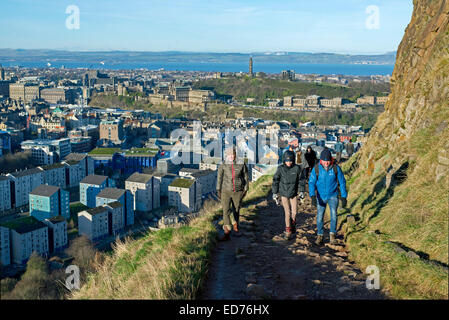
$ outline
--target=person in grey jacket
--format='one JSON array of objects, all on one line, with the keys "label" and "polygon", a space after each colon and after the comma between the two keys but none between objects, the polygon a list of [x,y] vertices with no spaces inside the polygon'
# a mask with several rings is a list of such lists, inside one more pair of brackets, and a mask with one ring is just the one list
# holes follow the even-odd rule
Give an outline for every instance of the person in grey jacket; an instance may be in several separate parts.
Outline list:
[{"label": "person in grey jacket", "polygon": [[305,169],[295,163],[295,154],[291,151],[286,151],[283,155],[283,164],[278,167],[276,172],[273,177],[272,188],[273,198],[277,201],[281,198],[285,214],[285,225],[286,227],[284,237],[288,240],[291,238],[292,234],[296,232],[297,197],[304,199],[305,187],[307,182]]},{"label": "person in grey jacket", "polygon": [[240,233],[238,229],[238,224],[232,212],[229,210],[232,202],[237,215],[240,209],[241,202],[245,196],[249,188],[249,175],[247,166],[244,163],[240,164],[236,163],[236,152],[234,148],[228,148],[226,151],[226,161],[219,166],[217,174],[217,195],[221,201],[223,212],[223,225],[224,235],[218,239],[221,240],[229,240],[230,238],[231,229],[233,229],[235,235],[240,237]]}]

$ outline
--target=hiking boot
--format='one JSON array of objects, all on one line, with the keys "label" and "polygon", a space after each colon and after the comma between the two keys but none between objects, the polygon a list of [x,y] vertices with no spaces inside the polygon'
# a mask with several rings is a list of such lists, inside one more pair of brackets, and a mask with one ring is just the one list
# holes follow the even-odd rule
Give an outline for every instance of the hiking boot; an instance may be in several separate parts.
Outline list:
[{"label": "hiking boot", "polygon": [[335,234],[331,233],[330,234],[330,239],[329,243],[333,245],[337,243],[335,236]]},{"label": "hiking boot", "polygon": [[323,237],[322,235],[318,235],[317,237],[317,241],[316,239],[315,244],[320,246],[321,245],[323,244]]},{"label": "hiking boot", "polygon": [[238,229],[238,226],[236,222],[234,225],[233,223],[233,232],[234,236],[239,237],[241,237],[242,234],[241,233]]},{"label": "hiking boot", "polygon": [[230,240],[230,232],[231,234],[230,229],[229,231],[226,227],[222,228],[224,229],[224,233],[223,234],[219,236],[218,240],[221,241],[226,241]]},{"label": "hiking boot", "polygon": [[283,235],[283,237],[285,240],[289,240],[292,239],[292,233],[290,232],[285,231]]},{"label": "hiking boot", "polygon": [[284,239],[287,240],[293,239],[292,238],[292,228],[290,227],[286,227],[286,229],[283,235]]}]

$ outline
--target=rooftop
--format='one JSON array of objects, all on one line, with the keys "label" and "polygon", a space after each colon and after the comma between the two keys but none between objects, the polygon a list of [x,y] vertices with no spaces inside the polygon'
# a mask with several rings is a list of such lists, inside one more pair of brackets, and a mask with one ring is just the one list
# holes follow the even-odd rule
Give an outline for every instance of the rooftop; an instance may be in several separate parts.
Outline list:
[{"label": "rooftop", "polygon": [[31,168],[33,169],[29,169],[15,172],[10,173],[8,173],[14,177],[18,178],[33,174],[40,173],[43,171],[41,168]]},{"label": "rooftop", "polygon": [[98,206],[100,207],[97,207],[85,210],[87,212],[92,215],[98,214],[104,212],[108,210],[104,207],[102,206]]},{"label": "rooftop", "polygon": [[177,178],[168,186],[183,188],[189,188],[194,182],[194,180],[190,179]]},{"label": "rooftop", "polygon": [[45,224],[35,218],[31,216],[28,216],[16,219],[0,224],[3,226],[7,228],[12,229],[21,234],[27,233],[31,231],[46,227],[47,227]]},{"label": "rooftop", "polygon": [[65,160],[68,161],[77,161],[77,162],[82,160],[87,156],[86,154],[76,153],[71,153],[65,157]]},{"label": "rooftop", "polygon": [[115,199],[119,199],[125,192],[125,190],[116,188],[106,188],[102,190],[101,190],[99,194],[98,193],[97,198]]},{"label": "rooftop", "polygon": [[66,166],[62,163],[54,163],[54,164],[43,166],[42,165],[42,169],[46,171],[49,170],[60,168],[62,168]]},{"label": "rooftop", "polygon": [[30,192],[30,196],[31,195],[45,196],[48,197],[52,195],[59,190],[59,189],[60,188],[55,186],[42,184],[43,185],[40,185]]},{"label": "rooftop", "polygon": [[80,183],[86,184],[99,185],[100,185],[109,177],[105,176],[92,174],[90,175],[85,177]]},{"label": "rooftop", "polygon": [[154,156],[157,154],[158,150],[157,148],[157,150],[154,148],[132,148],[132,149],[125,151],[125,156]]},{"label": "rooftop", "polygon": [[66,221],[64,217],[60,216],[55,216],[49,219],[48,220],[53,223],[57,223],[64,222]]},{"label": "rooftop", "polygon": [[89,155],[111,155],[111,156],[115,153],[120,152],[120,149],[118,148],[96,148],[89,152]]},{"label": "rooftop", "polygon": [[136,173],[133,174],[125,181],[130,182],[143,183],[147,183],[152,177],[152,175],[146,174],[144,174],[136,172]]},{"label": "rooftop", "polygon": [[107,204],[105,205],[108,206],[114,209],[119,208],[124,206],[120,203],[121,202],[115,201]]}]

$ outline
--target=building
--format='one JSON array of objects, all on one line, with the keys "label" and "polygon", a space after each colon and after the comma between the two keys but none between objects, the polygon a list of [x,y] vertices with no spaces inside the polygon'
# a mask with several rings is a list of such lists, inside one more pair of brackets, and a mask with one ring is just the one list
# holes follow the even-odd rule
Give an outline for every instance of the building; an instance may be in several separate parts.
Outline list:
[{"label": "building", "polygon": [[41,165],[47,165],[55,163],[61,161],[65,157],[71,153],[70,139],[66,138],[56,140],[38,139],[32,140],[28,140],[21,143],[22,150],[31,150],[33,160],[37,163]]},{"label": "building", "polygon": [[99,138],[103,140],[103,139],[111,142],[115,144],[120,144],[124,142],[125,138],[123,126],[123,121],[121,120],[113,120],[111,121],[102,121],[100,124],[100,131]]},{"label": "building", "polygon": [[69,192],[55,186],[47,185],[43,184],[35,188],[29,195],[29,205],[30,215],[41,221],[57,216],[60,216],[69,220],[70,216],[69,203],[70,203]]},{"label": "building", "polygon": [[18,264],[25,264],[33,252],[43,256],[47,256],[49,252],[48,231],[48,227],[42,222],[31,216],[27,216],[3,223],[2,226],[8,228],[10,231],[10,242],[11,262]]},{"label": "building", "polygon": [[40,90],[39,86],[25,83],[11,83],[9,86],[9,95],[11,99],[15,100],[19,100],[23,102],[28,103],[32,101],[32,100],[39,99],[40,97]]},{"label": "building", "polygon": [[189,93],[189,99],[188,101],[193,104],[207,104],[207,103],[212,101],[215,99],[215,95],[213,91],[209,90],[190,90]]},{"label": "building", "polygon": [[149,148],[133,148],[126,151],[123,156],[124,158],[123,164],[122,173],[127,174],[131,173],[138,172],[142,173],[144,168],[153,168],[157,166],[157,160],[158,150]]},{"label": "building", "polygon": [[116,201],[115,202],[111,202],[103,206],[107,209],[108,213],[108,222],[109,234],[114,235],[118,234],[118,233],[124,229],[125,225],[125,217],[124,208],[123,206],[120,202]]},{"label": "building", "polygon": [[281,73],[281,77],[283,80],[287,80],[291,81],[295,80],[295,71],[293,70],[283,70]]},{"label": "building", "polygon": [[2,266],[6,266],[10,264],[11,262],[10,238],[10,229],[6,228],[7,227],[0,226],[0,263]]},{"label": "building", "polygon": [[9,177],[5,176],[0,176],[0,212],[3,212],[11,209],[11,181]]},{"label": "building", "polygon": [[67,221],[61,216],[56,216],[49,219],[42,220],[44,221],[42,222],[48,226],[48,230],[49,250],[50,254],[61,251],[68,247]]},{"label": "building", "polygon": [[364,96],[362,97],[357,99],[357,104],[362,105],[375,105],[376,103],[376,97],[372,96]]},{"label": "building", "polygon": [[134,200],[134,210],[139,211],[150,211],[160,207],[160,181],[151,175],[138,173],[136,172],[127,179],[125,183],[125,189],[129,191],[133,196]]},{"label": "building", "polygon": [[73,187],[77,187],[82,180],[87,176],[94,173],[94,162],[92,158],[86,154],[71,153],[67,156],[63,162],[66,166],[66,177],[68,177],[67,182],[67,187],[71,188]]},{"label": "building", "polygon": [[128,190],[119,189],[115,188],[106,188],[101,190],[96,197],[96,207],[103,205],[113,202],[118,201],[124,206],[125,220],[125,226],[132,225],[134,224],[134,211],[133,207],[134,203],[133,196]]},{"label": "building", "polygon": [[169,185],[168,190],[168,205],[177,208],[178,212],[194,212],[199,210],[201,205],[201,190],[198,190],[198,184],[194,179],[177,178]]},{"label": "building", "polygon": [[386,104],[387,100],[388,102],[388,96],[383,96],[385,97],[376,97],[376,103],[379,104],[383,105]]},{"label": "building", "polygon": [[56,163],[54,164],[41,167],[43,169],[44,175],[44,184],[55,186],[57,186],[61,188],[65,188],[67,184],[66,179],[66,164],[62,163]]},{"label": "building", "polygon": [[42,89],[40,92],[40,98],[45,101],[49,103],[56,104],[62,103],[65,104],[73,104],[74,102],[74,94],[73,90],[64,88],[45,88],[47,89]]},{"label": "building", "polygon": [[108,177],[99,175],[92,174],[84,178],[80,183],[80,202],[90,208],[96,207],[96,197],[100,191],[110,186]]},{"label": "building", "polygon": [[70,142],[71,150],[74,153],[86,153],[92,150],[92,146],[91,137],[78,137],[76,138],[70,138]]},{"label": "building", "polygon": [[198,182],[199,188],[203,197],[216,192],[217,171],[209,170],[204,170],[188,168],[184,168],[179,171],[179,176],[194,179]]},{"label": "building", "polygon": [[44,170],[40,167],[21,171],[6,174],[6,176],[10,177],[11,185],[11,207],[21,207],[29,204],[29,196],[30,192],[40,185],[44,184]]},{"label": "building", "polygon": [[92,241],[98,240],[107,236],[109,231],[108,210],[102,206],[97,207],[85,210],[78,213],[78,231],[79,235],[83,235]]}]

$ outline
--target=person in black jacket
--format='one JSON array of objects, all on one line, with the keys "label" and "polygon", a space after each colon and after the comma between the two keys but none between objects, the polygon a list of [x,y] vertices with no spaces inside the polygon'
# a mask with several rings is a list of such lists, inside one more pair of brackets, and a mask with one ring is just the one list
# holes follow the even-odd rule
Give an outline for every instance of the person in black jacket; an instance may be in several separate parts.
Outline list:
[{"label": "person in black jacket", "polygon": [[317,160],[316,152],[313,150],[311,146],[308,146],[307,150],[305,154],[305,158],[308,164],[307,173],[307,178],[308,178],[313,167],[314,167]]},{"label": "person in black jacket", "polygon": [[284,236],[287,240],[291,238],[292,234],[296,232],[297,197],[304,199],[305,187],[307,182],[304,169],[295,163],[295,153],[289,150],[284,152],[283,157],[283,164],[278,167],[273,179],[272,188],[273,198],[277,201],[281,198],[285,214],[285,223],[286,227]]}]

